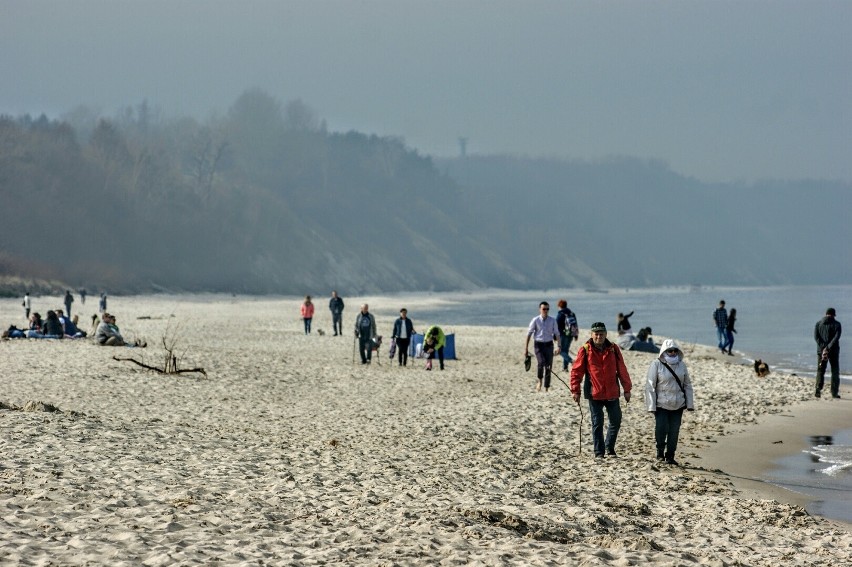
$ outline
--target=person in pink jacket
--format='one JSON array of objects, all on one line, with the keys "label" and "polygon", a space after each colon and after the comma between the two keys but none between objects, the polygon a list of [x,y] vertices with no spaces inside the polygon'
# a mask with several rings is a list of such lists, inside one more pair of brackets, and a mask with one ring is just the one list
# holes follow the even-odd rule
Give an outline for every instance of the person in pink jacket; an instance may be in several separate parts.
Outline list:
[{"label": "person in pink jacket", "polygon": [[311,296],[307,295],[301,307],[301,316],[304,322],[305,335],[311,334],[311,324],[314,313],[314,305],[311,300]]},{"label": "person in pink jacket", "polygon": [[[574,401],[579,404],[581,390],[580,385],[583,380],[584,397],[588,399],[591,414],[592,430],[595,458],[603,458],[605,454],[616,457],[615,445],[621,422],[622,415],[620,405],[621,389],[623,388],[625,401],[630,402],[632,384],[619,347],[608,340],[605,324],[597,321],[591,328],[591,338],[578,351],[571,370],[570,388]],[[606,438],[603,436],[604,408],[609,421]]]}]

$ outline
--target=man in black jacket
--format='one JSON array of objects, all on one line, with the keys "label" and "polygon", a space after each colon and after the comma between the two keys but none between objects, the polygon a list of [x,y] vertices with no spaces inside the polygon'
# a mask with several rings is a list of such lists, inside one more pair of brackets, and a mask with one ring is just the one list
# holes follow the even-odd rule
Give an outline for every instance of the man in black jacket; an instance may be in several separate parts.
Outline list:
[{"label": "man in black jacket", "polygon": [[815,396],[820,397],[824,382],[825,372],[829,363],[831,366],[831,393],[833,398],[840,398],[839,391],[839,340],[842,329],[840,322],[835,319],[836,312],[834,308],[828,308],[824,317],[815,325],[814,337],[818,347],[818,368],[816,378],[816,385]]},{"label": "man in black jacket", "polygon": [[333,328],[334,336],[342,335],[342,314],[344,307],[344,302],[338,295],[337,291],[331,291],[331,298],[329,302],[329,308],[331,312],[333,321]]}]

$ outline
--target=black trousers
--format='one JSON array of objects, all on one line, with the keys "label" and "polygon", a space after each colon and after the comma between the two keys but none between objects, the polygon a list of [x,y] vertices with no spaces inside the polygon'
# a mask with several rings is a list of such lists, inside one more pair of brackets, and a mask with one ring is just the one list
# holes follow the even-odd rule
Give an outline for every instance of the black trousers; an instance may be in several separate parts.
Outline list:
[{"label": "black trousers", "polygon": [[554,352],[554,343],[550,341],[546,342],[540,342],[536,341],[534,345],[534,350],[537,362],[537,376],[539,380],[544,380],[544,387],[549,389],[551,380],[551,374]]},{"label": "black trousers", "polygon": [[407,365],[408,356],[408,352],[410,344],[411,338],[401,338],[397,337],[396,340],[398,359],[400,365]]}]

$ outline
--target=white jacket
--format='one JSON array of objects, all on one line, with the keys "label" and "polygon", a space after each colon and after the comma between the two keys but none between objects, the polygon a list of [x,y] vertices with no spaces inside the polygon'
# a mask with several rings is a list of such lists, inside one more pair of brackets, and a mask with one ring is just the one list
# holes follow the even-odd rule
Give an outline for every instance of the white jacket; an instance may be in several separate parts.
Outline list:
[{"label": "white jacket", "polygon": [[[683,360],[683,353],[678,344],[672,339],[665,339],[662,344],[659,357],[652,362],[647,372],[645,394],[646,406],[649,412],[655,412],[658,407],[669,410],[677,410],[685,407],[690,410],[694,410],[693,390],[687,367]],[[675,347],[678,351],[678,362],[669,365],[680,379],[683,390],[663,363],[665,351]]]}]

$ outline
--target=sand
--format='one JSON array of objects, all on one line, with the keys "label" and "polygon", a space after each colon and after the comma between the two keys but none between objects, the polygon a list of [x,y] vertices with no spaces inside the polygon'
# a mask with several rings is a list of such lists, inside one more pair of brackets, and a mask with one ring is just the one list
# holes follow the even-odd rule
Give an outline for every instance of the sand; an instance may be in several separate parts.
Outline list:
[{"label": "sand", "polygon": [[[747,441],[719,453],[718,447],[775,418],[792,424],[785,445],[817,425],[800,421],[824,416],[849,423],[848,400],[812,399],[812,379],[777,375],[761,380],[745,365],[699,345],[687,345],[697,410],[685,416],[678,457],[682,468],[654,462],[653,423],[639,396],[652,355],[626,352],[625,360],[636,385],[636,398],[625,406],[617,458],[592,459],[587,407],[583,406],[582,443],[578,448],[579,410],[558,380],[549,393],[534,393],[534,372],[524,373],[522,359],[526,320],[515,328],[455,327],[459,360],[447,362],[447,370],[426,372],[418,359],[403,369],[389,362],[385,348],[369,367],[353,363],[352,326],[359,298],[346,298],[345,335],[333,338],[322,299],[311,337],[303,335],[296,298],[111,297],[110,308],[126,336],[147,338],[148,349],[101,348],[89,341],[0,341],[0,429],[0,564],[183,565],[195,564],[266,565],[368,564],[373,565],[640,565],[838,565],[852,562],[852,536],[848,525],[809,515],[798,495],[759,482],[748,488],[730,474],[757,477],[771,456]],[[163,376],[111,358],[119,354],[162,365],[161,337],[167,333],[178,338],[181,367],[203,366],[209,375]],[[383,335],[389,336],[400,298],[369,298]],[[441,321],[419,321],[416,310],[441,299],[407,296],[404,301],[418,330]],[[0,322],[17,322],[22,318],[17,300],[0,300]]]}]

